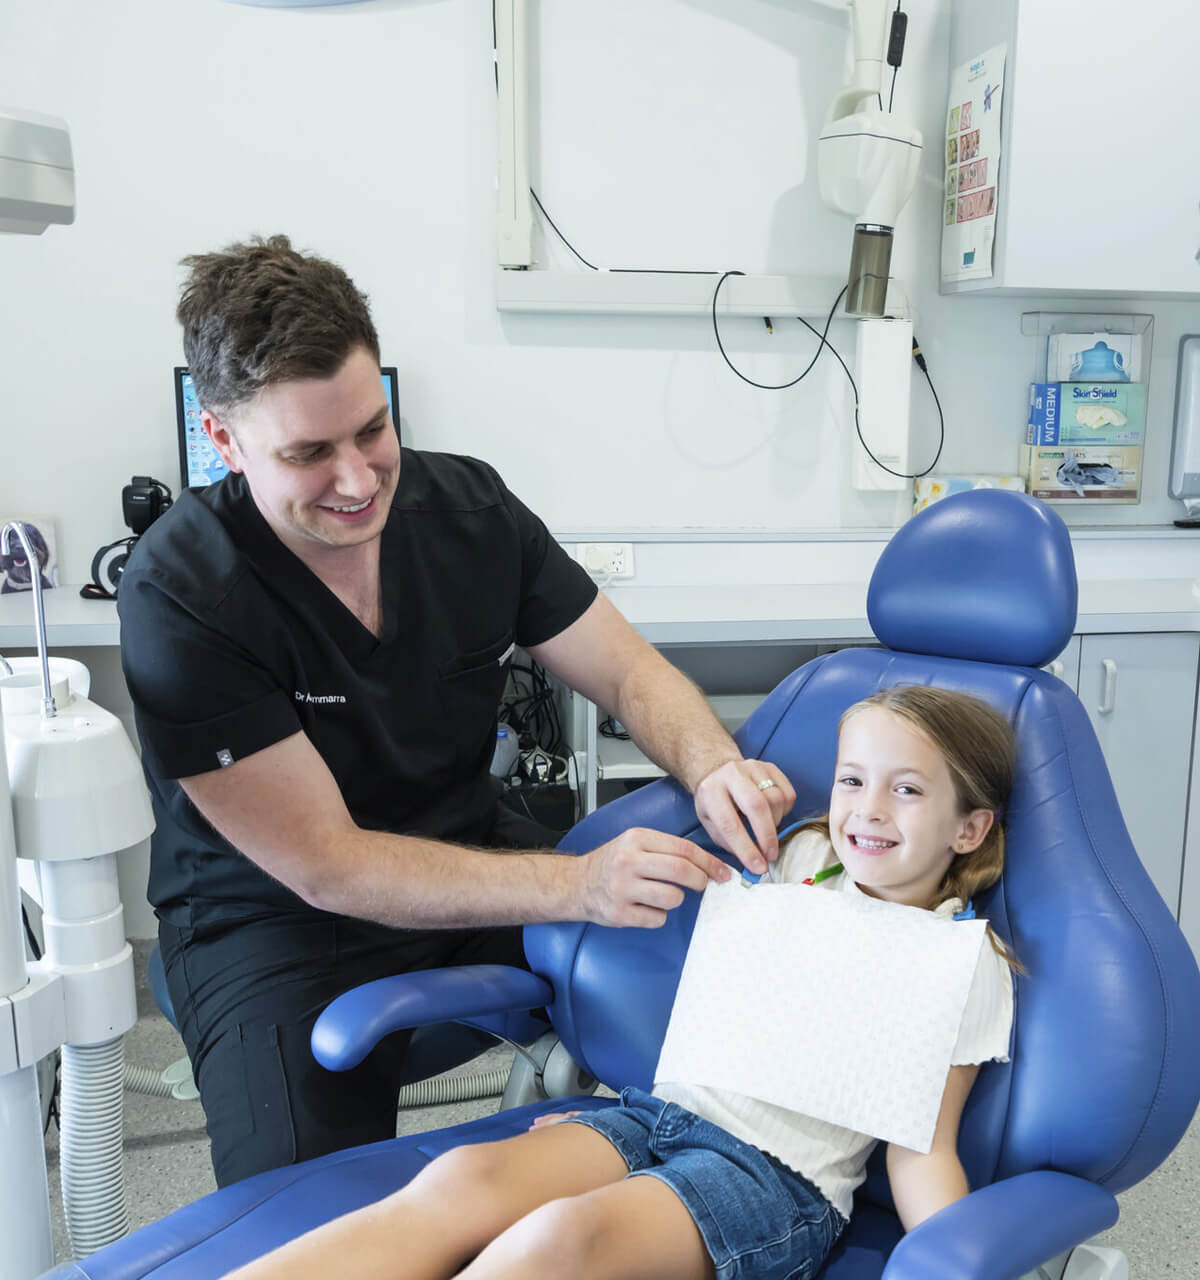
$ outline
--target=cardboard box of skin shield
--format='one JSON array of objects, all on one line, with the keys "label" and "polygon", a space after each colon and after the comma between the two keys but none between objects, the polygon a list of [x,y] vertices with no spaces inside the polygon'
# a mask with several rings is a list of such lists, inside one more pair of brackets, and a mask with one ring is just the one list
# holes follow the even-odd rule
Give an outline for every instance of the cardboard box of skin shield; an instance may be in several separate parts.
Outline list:
[{"label": "cardboard box of skin shield", "polygon": [[1112,382],[1088,383],[1052,382],[1031,384],[1025,445],[1054,446],[1143,446],[1145,431],[1145,384]]},{"label": "cardboard box of skin shield", "polygon": [[1138,446],[1083,445],[1073,446],[1026,445],[1024,449],[1027,484],[1030,495],[1049,502],[1137,503],[1140,499],[1142,472],[1142,448]]},{"label": "cardboard box of skin shield", "polygon": [[940,475],[932,474],[917,478],[914,484],[914,497],[913,514],[918,513],[934,502],[953,494],[979,488],[999,488],[1025,492],[1025,480],[1019,476],[997,475]]}]

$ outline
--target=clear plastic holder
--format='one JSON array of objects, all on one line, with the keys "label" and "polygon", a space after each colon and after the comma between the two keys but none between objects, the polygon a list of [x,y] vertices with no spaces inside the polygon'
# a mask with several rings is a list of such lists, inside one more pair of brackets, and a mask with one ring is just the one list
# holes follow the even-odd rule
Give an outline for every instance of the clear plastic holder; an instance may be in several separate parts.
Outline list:
[{"label": "clear plastic holder", "polygon": [[[1021,315],[1021,334],[1039,339],[1032,382],[1141,384],[1143,401],[1143,427],[1140,441],[1131,445],[1098,429],[1094,443],[1055,436],[1054,443],[1062,449],[1061,465],[1056,468],[1054,458],[1046,454],[1047,437],[1032,446],[1028,439],[1022,455],[1028,491],[1042,500],[1066,505],[1133,504],[1141,501],[1149,374],[1153,342],[1154,316],[1140,313],[1031,311]],[[1096,335],[1098,342],[1106,335],[1137,338],[1135,359],[1120,354],[1121,344],[1113,342],[1114,355],[1100,351],[1097,355],[1128,377],[1086,373],[1064,375],[1062,366],[1050,367],[1048,359],[1054,334]],[[1036,440],[1040,429],[1031,423],[1028,429]]]},{"label": "clear plastic holder", "polygon": [[1117,335],[1137,335],[1141,337],[1138,376],[1132,381],[1147,382],[1153,340],[1154,318],[1151,314],[1032,311],[1021,314],[1021,331],[1023,335],[1043,338],[1038,346],[1034,381],[1047,382],[1047,367],[1048,339],[1052,334],[1067,333],[1107,333]]}]

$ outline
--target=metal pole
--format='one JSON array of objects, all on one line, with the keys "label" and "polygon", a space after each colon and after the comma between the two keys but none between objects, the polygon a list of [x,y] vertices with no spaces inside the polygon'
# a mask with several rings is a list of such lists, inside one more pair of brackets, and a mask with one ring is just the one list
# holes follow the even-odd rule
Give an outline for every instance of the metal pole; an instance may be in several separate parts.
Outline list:
[{"label": "metal pole", "polygon": [[10,553],[11,535],[15,532],[25,551],[31,577],[31,587],[34,601],[37,647],[42,671],[43,693],[42,718],[53,718],[56,714],[56,706],[53,696],[49,674],[47,637],[41,581],[41,563],[35,552],[25,526],[19,522],[9,522],[0,533],[0,549],[6,557]]},{"label": "metal pole", "polygon": [[[16,1069],[15,1030],[9,1003],[0,998],[0,1059],[9,1069],[0,1066],[0,1242],[5,1280],[31,1280],[53,1267],[54,1256],[44,1144],[35,1065]],[[3,728],[3,713],[0,709],[0,997],[8,997],[24,988],[28,980],[21,920],[15,844]]]}]

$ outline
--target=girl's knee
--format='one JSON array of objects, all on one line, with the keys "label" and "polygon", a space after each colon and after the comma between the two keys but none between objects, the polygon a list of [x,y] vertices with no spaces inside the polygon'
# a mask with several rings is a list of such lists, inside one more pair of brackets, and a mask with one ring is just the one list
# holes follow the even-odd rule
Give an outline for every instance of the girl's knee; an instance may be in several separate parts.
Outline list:
[{"label": "girl's knee", "polygon": [[443,1153],[425,1166],[409,1185],[413,1191],[440,1195],[460,1195],[469,1189],[484,1189],[502,1179],[504,1162],[500,1143],[487,1143],[460,1146]]},{"label": "girl's knee", "polygon": [[531,1276],[554,1275],[570,1275],[579,1278],[589,1275],[589,1267],[610,1230],[619,1229],[619,1225],[608,1222],[606,1211],[589,1196],[553,1200],[528,1214],[511,1229],[512,1243],[529,1266]]},{"label": "girl's knee", "polygon": [[503,1176],[505,1162],[503,1142],[481,1142],[453,1148],[432,1160],[425,1170],[431,1181],[451,1188],[469,1184],[490,1183]]}]

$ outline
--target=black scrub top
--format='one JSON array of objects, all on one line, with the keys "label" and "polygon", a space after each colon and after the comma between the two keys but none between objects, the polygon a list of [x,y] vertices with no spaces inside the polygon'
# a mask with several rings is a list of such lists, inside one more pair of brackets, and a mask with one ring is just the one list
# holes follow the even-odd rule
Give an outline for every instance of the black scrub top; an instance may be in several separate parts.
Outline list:
[{"label": "black scrub top", "polygon": [[156,820],[148,894],[159,915],[181,926],[251,916],[266,910],[313,910],[218,834],[187,799],[176,779],[221,768],[303,730],[331,770],[355,822],[362,828],[478,843],[494,821],[495,797],[489,773],[499,703],[514,645],[532,646],[554,637],[581,616],[596,596],[596,586],[488,465],[472,458],[404,449],[400,477],[381,544],[382,635],[377,639],[273,533],[255,506],[243,476],[233,473],[204,490],[186,492],[138,541],[119,586],[122,664],[132,698]]}]

